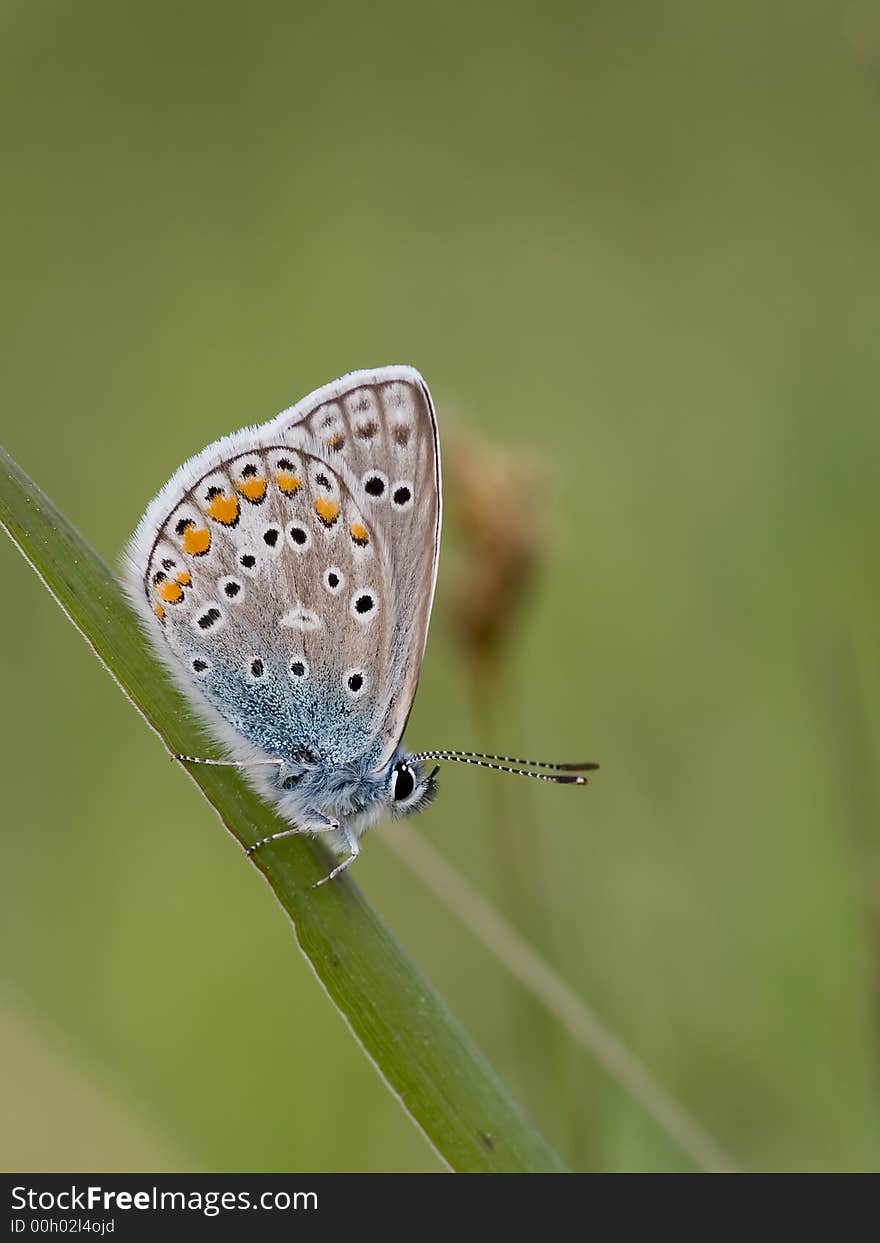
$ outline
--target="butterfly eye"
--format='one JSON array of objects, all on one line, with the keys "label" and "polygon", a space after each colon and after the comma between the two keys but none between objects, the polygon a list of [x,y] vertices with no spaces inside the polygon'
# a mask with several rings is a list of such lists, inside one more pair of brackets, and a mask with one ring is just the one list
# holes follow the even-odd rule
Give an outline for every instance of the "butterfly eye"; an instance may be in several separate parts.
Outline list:
[{"label": "butterfly eye", "polygon": [[407,764],[399,763],[395,768],[393,792],[393,798],[395,802],[405,801],[411,796],[415,788],[415,778],[411,768]]}]

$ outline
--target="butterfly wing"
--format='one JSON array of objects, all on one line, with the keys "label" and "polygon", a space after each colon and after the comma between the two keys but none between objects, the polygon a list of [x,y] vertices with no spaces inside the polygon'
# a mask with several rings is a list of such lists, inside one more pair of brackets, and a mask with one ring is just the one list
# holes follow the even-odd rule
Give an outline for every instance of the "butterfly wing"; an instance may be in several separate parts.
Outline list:
[{"label": "butterfly wing", "polygon": [[238,755],[243,744],[291,760],[303,752],[329,766],[381,767],[397,746],[413,700],[426,640],[436,573],[440,525],[440,469],[435,417],[427,387],[413,368],[397,367],[354,373],[312,394],[267,424],[226,437],[183,466],[150,506],[130,545],[128,587],[164,659],[207,720]]},{"label": "butterfly wing", "polygon": [[422,375],[410,367],[391,367],[372,372],[355,372],[312,396],[278,418],[290,443],[303,444],[341,474],[369,528],[376,536],[381,580],[384,585],[384,650],[388,654],[377,717],[381,764],[391,757],[402,735],[414,699],[425,648],[436,582],[442,512],[439,444],[434,407]]}]

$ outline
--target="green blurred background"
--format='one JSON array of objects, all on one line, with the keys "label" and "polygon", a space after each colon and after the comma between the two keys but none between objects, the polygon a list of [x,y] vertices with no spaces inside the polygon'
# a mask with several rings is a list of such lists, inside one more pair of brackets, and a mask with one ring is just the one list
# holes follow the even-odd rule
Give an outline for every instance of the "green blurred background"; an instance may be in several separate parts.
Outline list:
[{"label": "green blurred background", "polygon": [[[591,791],[543,788],[450,766],[437,804],[413,825],[500,907],[743,1167],[762,1169],[868,1169],[880,1164],[880,904],[878,842],[880,687],[878,537],[880,202],[880,8],[822,2],[451,4],[172,4],[7,0],[0,16],[0,125],[3,153],[2,440],[100,551],[113,562],[150,497],[183,459],[223,433],[266,417],[353,367],[411,361],[429,378],[442,421],[536,469],[521,494],[546,553],[487,709],[453,621],[457,538],[450,527],[429,651],[408,741],[603,761]],[[314,981],[268,891],[8,543],[2,542],[3,810],[0,1166],[7,1169],[432,1170],[440,1163],[381,1083]],[[686,1169],[690,1163],[382,846],[390,827],[368,837],[356,878],[574,1169]]]}]

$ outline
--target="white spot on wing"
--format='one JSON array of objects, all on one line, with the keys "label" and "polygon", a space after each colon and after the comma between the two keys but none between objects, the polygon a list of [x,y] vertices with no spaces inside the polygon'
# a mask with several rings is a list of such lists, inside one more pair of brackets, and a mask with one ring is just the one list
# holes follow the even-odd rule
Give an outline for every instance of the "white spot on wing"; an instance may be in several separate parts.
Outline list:
[{"label": "white spot on wing", "polygon": [[412,507],[414,493],[412,481],[408,480],[397,480],[391,486],[391,496],[394,507],[399,510],[404,510]]},{"label": "white spot on wing", "polygon": [[379,419],[381,412],[375,393],[368,388],[363,387],[354,390],[344,398],[345,409],[350,419],[359,418],[363,421],[375,421]]},{"label": "white spot on wing", "polygon": [[343,673],[343,683],[347,693],[352,699],[360,698],[365,692],[367,688],[367,677],[363,668],[359,667],[350,667]]},{"label": "white spot on wing", "polygon": [[229,576],[220,579],[218,584],[220,589],[225,597],[237,604],[241,603],[244,597],[243,586],[241,581],[233,576]]},{"label": "white spot on wing", "polygon": [[292,679],[299,681],[309,676],[309,666],[303,655],[299,654],[295,654],[289,659],[288,666],[288,670]]},{"label": "white spot on wing", "polygon": [[388,495],[389,481],[387,476],[382,470],[371,468],[363,474],[361,482],[369,498],[372,503],[382,502],[386,500]]},{"label": "white spot on wing", "polygon": [[316,612],[300,604],[297,604],[281,616],[278,623],[280,627],[293,629],[301,631],[312,631],[321,627],[322,623]]},{"label": "white spot on wing", "polygon": [[335,403],[329,403],[318,408],[311,422],[317,427],[319,435],[325,436],[343,428],[342,412],[339,405]]},{"label": "white spot on wing", "polygon": [[224,627],[226,620],[226,616],[218,601],[210,601],[195,610],[191,623],[192,627],[196,635],[212,637]]},{"label": "white spot on wing", "polygon": [[351,597],[350,606],[350,612],[353,619],[362,625],[368,625],[376,614],[378,607],[378,598],[375,589],[371,586],[366,586],[356,590]]},{"label": "white spot on wing", "polygon": [[295,552],[300,553],[305,552],[311,545],[311,534],[304,523],[295,522],[288,526],[286,532],[288,544]]}]

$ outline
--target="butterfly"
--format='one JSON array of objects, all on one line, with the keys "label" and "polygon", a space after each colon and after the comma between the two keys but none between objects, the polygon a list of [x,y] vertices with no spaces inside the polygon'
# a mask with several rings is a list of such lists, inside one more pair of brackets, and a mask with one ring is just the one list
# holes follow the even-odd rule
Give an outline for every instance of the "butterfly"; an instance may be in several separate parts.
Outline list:
[{"label": "butterfly", "polygon": [[425,762],[451,760],[561,783],[586,784],[582,773],[597,764],[550,764],[458,750],[407,752],[401,742],[420,676],[436,583],[442,514],[440,452],[436,416],[428,387],[419,372],[406,365],[353,372],[317,390],[267,423],[224,436],[182,465],[149,505],[125,552],[125,586],[159,656],[228,757],[222,760],[176,757],[189,762],[238,766],[291,826],[248,847],[248,853],[291,833],[328,834],[340,861],[318,885],[335,878],[359,855],[358,838],[384,813],[407,816],[429,805],[436,793],[437,766],[427,773]]}]

